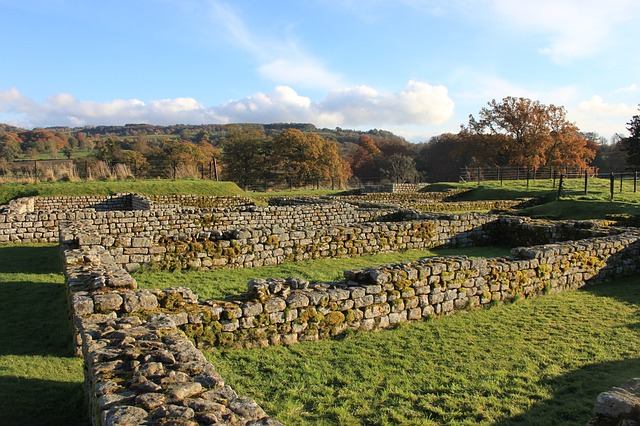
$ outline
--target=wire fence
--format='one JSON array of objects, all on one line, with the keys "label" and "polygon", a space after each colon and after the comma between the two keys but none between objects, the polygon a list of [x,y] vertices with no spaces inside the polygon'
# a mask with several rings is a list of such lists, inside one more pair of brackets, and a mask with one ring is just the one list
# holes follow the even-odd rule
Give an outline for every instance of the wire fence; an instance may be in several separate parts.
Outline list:
[{"label": "wire fence", "polygon": [[501,167],[470,168],[466,167],[460,169],[460,182],[475,183],[479,185],[483,182],[499,182],[501,187],[505,181],[515,181],[526,182],[527,188],[532,187],[540,189],[558,189],[558,198],[577,195],[587,195],[590,191],[590,186],[596,179],[598,192],[602,192],[603,180],[609,184],[607,189],[612,200],[616,193],[630,192],[637,193],[639,171],[626,171],[604,172],[594,168],[577,168],[565,167],[530,169],[519,167]]}]

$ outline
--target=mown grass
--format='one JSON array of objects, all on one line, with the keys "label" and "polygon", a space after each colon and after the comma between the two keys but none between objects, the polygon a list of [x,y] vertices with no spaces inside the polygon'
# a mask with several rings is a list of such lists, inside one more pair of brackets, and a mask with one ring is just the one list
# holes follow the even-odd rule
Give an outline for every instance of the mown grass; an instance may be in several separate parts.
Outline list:
[{"label": "mown grass", "polygon": [[23,183],[4,183],[0,185],[0,204],[4,204],[15,198],[29,196],[73,196],[96,195],[112,195],[118,193],[132,192],[147,195],[161,195],[186,194],[220,196],[236,195],[247,196],[234,182],[220,182],[204,180],[156,180],[106,181],[60,182]]},{"label": "mown grass", "polygon": [[396,329],[372,333],[355,333],[340,341],[307,342],[287,347],[271,347],[266,349],[206,351],[206,355],[230,385],[241,394],[253,397],[274,417],[288,425],[415,424],[431,425],[522,424],[549,425],[584,425],[591,417],[595,398],[602,391],[640,374],[639,278],[634,277],[603,285],[431,321],[407,324]]},{"label": "mown grass", "polygon": [[509,249],[501,247],[468,247],[470,248],[452,249],[414,250],[402,252],[377,254],[351,258],[327,259],[293,262],[280,265],[255,268],[233,269],[225,269],[210,271],[171,272],[167,271],[141,270],[133,274],[140,288],[163,288],[179,286],[189,287],[200,296],[202,300],[209,298],[223,298],[229,294],[236,294],[246,291],[248,281],[253,278],[270,278],[296,276],[300,277],[311,282],[333,282],[343,280],[343,270],[355,269],[377,265],[412,261],[423,257],[451,255],[455,254],[476,257],[491,257],[506,256],[510,253]]},{"label": "mown grass", "polygon": [[564,190],[558,200],[558,188],[554,188],[551,180],[542,180],[530,181],[528,188],[525,181],[505,181],[501,184],[496,181],[483,182],[479,185],[474,183],[445,183],[428,185],[427,189],[433,191],[443,191],[449,189],[466,189],[470,190],[457,198],[462,201],[501,200],[531,197],[537,197],[542,199],[542,204],[522,210],[521,214],[542,218],[555,219],[607,219],[614,215],[640,217],[640,192],[633,192],[633,180],[624,180],[621,192],[619,180],[615,182],[613,199],[611,199],[609,179],[594,178],[589,180],[586,195],[584,191],[584,179],[567,179],[563,185]]},{"label": "mown grass", "polygon": [[59,247],[51,245],[2,245],[0,249],[0,425],[76,425],[89,424],[84,403],[82,359],[72,356],[72,338],[70,322],[67,315],[67,300],[59,257]]}]

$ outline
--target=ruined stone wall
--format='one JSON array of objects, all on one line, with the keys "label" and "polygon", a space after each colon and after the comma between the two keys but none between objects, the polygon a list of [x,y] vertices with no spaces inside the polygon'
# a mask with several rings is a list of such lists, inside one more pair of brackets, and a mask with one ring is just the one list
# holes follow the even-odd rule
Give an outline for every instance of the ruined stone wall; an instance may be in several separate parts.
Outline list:
[{"label": "ruined stone wall", "polygon": [[131,272],[143,265],[153,265],[161,269],[210,269],[224,267],[240,268],[280,264],[289,261],[336,257],[359,256],[364,254],[446,246],[465,246],[487,242],[489,235],[485,225],[496,220],[497,216],[473,214],[429,216],[418,220],[405,221],[401,214],[400,221],[355,223],[350,226],[330,226],[293,230],[278,227],[233,229],[229,231],[204,231],[188,218],[169,216],[161,218],[150,212],[108,212],[104,217],[75,222],[83,226],[75,229],[84,245],[97,245],[107,247],[117,263]]},{"label": "ruined stone wall", "polygon": [[[169,313],[177,324],[202,347],[223,345],[261,346],[331,337],[349,330],[368,330],[386,328],[397,323],[486,306],[492,303],[558,292],[605,280],[615,275],[638,273],[637,259],[640,254],[640,233],[635,230],[619,234],[560,243],[514,249],[510,258],[470,259],[463,257],[426,258],[412,263],[383,266],[345,272],[345,281],[337,283],[310,284],[297,279],[251,280],[247,293],[232,301],[208,300],[199,304],[188,291],[165,290],[152,293],[156,298],[154,305],[161,310],[182,305],[180,313]],[[140,304],[125,304],[126,297],[106,300],[94,298],[86,303],[93,306],[96,312],[114,311],[123,316],[142,308]]]},{"label": "ruined stone wall", "polygon": [[152,195],[148,197],[155,203],[169,205],[175,205],[181,207],[209,208],[218,209],[232,208],[234,207],[254,205],[254,203],[250,198],[237,196],[214,196],[192,195]]},{"label": "ruined stone wall", "polygon": [[408,183],[387,183],[389,184],[366,185],[361,189],[361,193],[365,194],[372,193],[414,193],[419,191],[423,188],[429,184],[423,183],[412,184]]},{"label": "ruined stone wall", "polygon": [[[270,418],[254,400],[240,396],[226,384],[214,367],[184,334],[170,316],[162,312],[150,313],[158,308],[157,295],[148,291],[137,291],[135,281],[112,261],[111,257],[105,249],[78,246],[76,241],[61,240],[61,244],[77,347],[84,359],[85,386],[94,425],[184,424],[277,425],[281,424]],[[118,315],[110,308],[123,304],[129,312],[138,312],[140,315]]]},{"label": "ruined stone wall", "polygon": [[[584,239],[514,249],[508,258],[474,259],[459,256],[427,258],[414,262],[345,271],[342,282],[310,284],[298,278],[250,280],[246,293],[221,300],[201,300],[188,288],[138,290],[132,278],[102,244],[102,237],[91,221],[62,222],[59,232],[77,344],[85,360],[87,390],[96,422],[137,424],[170,422],[179,419],[200,423],[225,422],[232,424],[276,424],[254,401],[237,395],[196,348],[234,346],[259,347],[334,337],[355,330],[383,329],[399,323],[465,311],[503,302],[549,294],[604,281],[614,276],[638,273],[637,259],[640,254],[640,234],[637,229],[608,230],[581,222],[556,223],[527,221],[521,218],[493,217],[480,228],[490,239],[522,227],[526,236],[557,241],[572,235],[589,235]],[[399,227],[425,222],[426,215],[403,213],[410,222],[386,223]],[[461,226],[464,215],[440,216],[452,226]],[[129,219],[139,212],[109,212],[114,217]],[[118,219],[121,224],[133,223]],[[307,237],[314,241],[317,235]]]},{"label": "ruined stone wall", "polygon": [[[156,235],[176,235],[201,231],[229,231],[240,227],[251,228],[276,226],[288,229],[342,226],[373,219],[396,209],[379,210],[360,208],[346,203],[334,202],[317,205],[302,205],[279,207],[274,206],[260,207],[244,204],[235,197],[223,197],[220,206],[201,208],[162,204],[134,194],[128,194],[124,196],[109,197],[31,197],[12,201],[0,214],[0,242],[57,242],[59,221],[91,220],[103,235],[123,235],[123,222],[130,223],[125,227],[138,234],[144,229],[153,230]],[[186,196],[167,197],[167,200],[191,200]],[[207,197],[208,203],[213,204],[212,197]],[[149,231],[140,235],[150,235]]]}]

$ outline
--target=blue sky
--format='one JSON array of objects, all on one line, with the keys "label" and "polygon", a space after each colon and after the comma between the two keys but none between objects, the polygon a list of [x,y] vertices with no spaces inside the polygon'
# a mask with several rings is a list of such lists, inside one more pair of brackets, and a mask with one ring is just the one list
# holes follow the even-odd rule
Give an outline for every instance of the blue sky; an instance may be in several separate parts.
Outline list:
[{"label": "blue sky", "polygon": [[233,0],[0,0],[0,37],[4,62],[0,68],[0,121],[24,127],[64,125],[69,126],[138,123],[161,124],[309,122],[319,127],[390,130],[416,143],[445,132],[454,132],[491,100],[511,96],[522,96],[565,107],[571,120],[583,131],[594,131],[608,139],[617,132],[626,135],[626,123],[639,112],[640,94],[640,1],[631,0]]}]

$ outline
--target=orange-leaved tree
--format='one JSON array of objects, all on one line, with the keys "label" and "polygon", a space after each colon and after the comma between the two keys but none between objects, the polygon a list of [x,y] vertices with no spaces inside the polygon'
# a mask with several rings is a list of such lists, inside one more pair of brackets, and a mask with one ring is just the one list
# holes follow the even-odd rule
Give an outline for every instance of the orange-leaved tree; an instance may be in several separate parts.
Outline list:
[{"label": "orange-leaved tree", "polygon": [[476,157],[485,165],[507,165],[527,167],[532,169],[542,166],[552,166],[563,165],[584,167],[593,157],[593,151],[588,147],[587,142],[580,134],[578,128],[567,120],[565,108],[552,105],[548,105],[526,98],[507,97],[499,102],[493,100],[488,103],[488,107],[480,110],[477,121],[471,114],[467,127],[463,126],[460,135],[468,141],[469,149],[477,150]]}]

